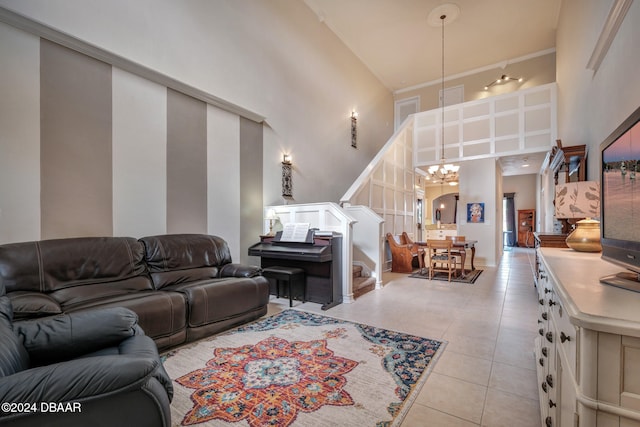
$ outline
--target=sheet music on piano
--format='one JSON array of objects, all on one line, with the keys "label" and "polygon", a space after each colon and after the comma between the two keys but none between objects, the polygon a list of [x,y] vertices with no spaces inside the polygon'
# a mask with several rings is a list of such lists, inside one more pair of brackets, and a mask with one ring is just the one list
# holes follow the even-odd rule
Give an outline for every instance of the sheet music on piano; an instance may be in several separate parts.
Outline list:
[{"label": "sheet music on piano", "polygon": [[310,224],[308,223],[286,223],[283,227],[282,233],[279,237],[279,241],[284,242],[297,242],[304,243],[308,241],[307,237],[308,235]]}]

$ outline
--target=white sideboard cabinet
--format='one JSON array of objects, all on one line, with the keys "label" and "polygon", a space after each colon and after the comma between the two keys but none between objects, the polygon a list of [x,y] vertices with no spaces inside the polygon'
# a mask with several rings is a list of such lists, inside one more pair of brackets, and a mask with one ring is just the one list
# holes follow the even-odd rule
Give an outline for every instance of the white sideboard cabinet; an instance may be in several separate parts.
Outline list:
[{"label": "white sideboard cabinet", "polygon": [[444,240],[448,236],[457,236],[457,229],[427,229],[426,234],[427,240]]},{"label": "white sideboard cabinet", "polygon": [[535,344],[535,350],[542,425],[552,427],[640,427],[640,293],[601,284],[598,278],[622,269],[601,259],[600,254],[574,252],[570,249],[540,247],[538,251],[537,289],[539,306],[538,320],[539,332]]}]

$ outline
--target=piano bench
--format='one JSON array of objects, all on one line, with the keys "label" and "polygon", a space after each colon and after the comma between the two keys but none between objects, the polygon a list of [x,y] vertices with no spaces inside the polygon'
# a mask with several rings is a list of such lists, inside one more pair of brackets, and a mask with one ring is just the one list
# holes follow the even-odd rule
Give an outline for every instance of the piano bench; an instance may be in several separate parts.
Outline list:
[{"label": "piano bench", "polygon": [[287,286],[289,302],[289,306],[292,307],[292,299],[293,301],[292,290],[294,287],[298,287],[302,289],[302,301],[304,304],[306,291],[305,282],[305,272],[303,269],[294,267],[272,266],[270,267],[263,268],[262,275],[267,278],[275,280],[276,284],[276,296],[280,297],[280,282],[285,282]]}]

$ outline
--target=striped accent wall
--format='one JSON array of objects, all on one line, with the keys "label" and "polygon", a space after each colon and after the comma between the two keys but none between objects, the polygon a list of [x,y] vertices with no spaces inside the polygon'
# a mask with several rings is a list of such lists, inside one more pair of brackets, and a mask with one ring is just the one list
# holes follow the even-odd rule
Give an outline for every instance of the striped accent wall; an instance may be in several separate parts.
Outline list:
[{"label": "striped accent wall", "polygon": [[205,103],[173,90],[168,89],[167,95],[167,233],[189,232],[204,233],[207,229],[207,112]]},{"label": "striped accent wall", "polygon": [[0,56],[13,59],[0,67],[0,89],[4,95],[0,100],[0,243],[82,236],[141,236],[170,233],[206,233],[220,235],[228,241],[235,261],[247,260],[246,248],[257,240],[262,228],[262,125],[65,47],[0,23]]},{"label": "striped accent wall", "polygon": [[112,190],[111,66],[46,40],[40,40],[40,148],[41,212],[41,234],[43,239],[59,238],[71,235],[81,236],[94,235],[113,235]]}]

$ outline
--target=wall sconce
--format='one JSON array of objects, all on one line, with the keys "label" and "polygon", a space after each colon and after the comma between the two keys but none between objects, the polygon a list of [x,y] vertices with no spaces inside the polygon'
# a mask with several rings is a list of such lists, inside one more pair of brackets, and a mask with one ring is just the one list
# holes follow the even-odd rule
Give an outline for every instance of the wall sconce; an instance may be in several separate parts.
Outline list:
[{"label": "wall sconce", "polygon": [[291,155],[287,154],[283,154],[282,169],[282,196],[286,198],[293,198],[292,193],[292,162]]},{"label": "wall sconce", "polygon": [[357,118],[358,114],[356,111],[352,111],[351,116],[351,145],[353,148],[357,148]]},{"label": "wall sconce", "polygon": [[502,75],[501,77],[488,84],[484,87],[484,90],[488,90],[492,86],[506,83],[510,81],[516,81],[520,83],[524,81],[522,77],[517,78],[511,77],[507,75]]}]

